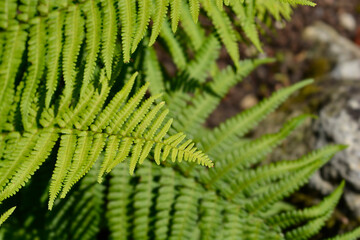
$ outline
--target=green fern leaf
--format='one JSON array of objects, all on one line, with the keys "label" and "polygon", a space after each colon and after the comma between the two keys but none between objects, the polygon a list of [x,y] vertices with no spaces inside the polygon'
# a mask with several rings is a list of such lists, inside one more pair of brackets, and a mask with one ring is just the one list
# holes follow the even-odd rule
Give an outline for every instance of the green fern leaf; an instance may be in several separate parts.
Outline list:
[{"label": "green fern leaf", "polygon": [[29,21],[35,16],[36,12],[36,8],[38,4],[38,0],[20,0],[20,4],[18,7],[19,12],[20,10],[20,14],[17,14],[18,21],[19,20],[24,22],[28,22]]},{"label": "green fern leaf", "polygon": [[97,5],[97,1],[93,0],[90,1],[86,2],[84,6],[84,10],[86,18],[85,22],[86,32],[86,48],[87,54],[85,67],[84,72],[84,76],[82,84],[82,92],[83,94],[88,85],[94,78],[94,72],[95,70],[97,57],[100,49],[101,23],[100,12]]},{"label": "green fern leaf", "polygon": [[[81,15],[79,6],[75,5],[70,7],[69,11],[66,15],[65,28],[65,42],[63,52],[63,72],[66,88],[71,89],[75,83],[76,71],[75,67],[76,67],[77,58],[79,53],[83,37],[84,21]],[[71,93],[69,91],[68,95]]]},{"label": "green fern leaf", "polygon": [[317,5],[313,2],[309,0],[280,0],[280,1],[292,4],[293,5],[299,4],[304,5],[313,6],[313,7]]},{"label": "green fern leaf", "polygon": [[223,123],[213,131],[209,137],[208,137],[210,141],[206,142],[205,149],[206,152],[212,152],[216,148],[220,148],[227,145],[226,139],[231,138],[231,136],[237,136],[239,137],[245,134],[268,114],[270,113],[294,92],[299,89],[311,83],[313,80],[308,80],[296,84],[288,88],[282,89],[275,93],[268,99],[262,102],[256,106],[247,110]]},{"label": "green fern leaf", "polygon": [[138,15],[137,23],[136,32],[134,35],[134,39],[132,45],[131,52],[134,53],[139,43],[144,36],[146,32],[150,19],[151,12],[149,11],[151,4],[151,0],[138,0],[138,3],[139,7],[137,17]]},{"label": "green fern leaf", "polygon": [[[184,31],[191,41],[192,46],[193,46],[195,51],[196,51],[201,47],[205,37],[204,29],[199,26],[199,24],[196,24],[198,16],[197,15],[195,20],[193,17],[194,17],[190,11],[190,9],[193,9],[193,7],[188,8],[190,7],[185,3],[187,2],[182,1],[181,8],[181,22],[184,27],[183,28]],[[198,4],[198,8],[200,3],[196,0],[190,0],[190,3],[194,4]]]},{"label": "green fern leaf", "polygon": [[13,207],[11,208],[4,213],[0,216],[0,226],[9,218],[11,214],[15,211],[16,207]]},{"label": "green fern leaf", "polygon": [[199,194],[196,188],[195,182],[190,179],[184,179],[181,184],[182,186],[179,191],[180,195],[175,199],[174,213],[172,222],[173,222],[169,238],[170,240],[177,239],[192,239],[193,230],[196,225],[198,214],[197,203],[199,196]]},{"label": "green fern leaf", "polygon": [[276,215],[266,221],[273,226],[278,226],[284,229],[293,225],[296,225],[306,220],[320,217],[324,215],[328,212],[333,210],[340,198],[343,191],[345,184],[344,180],[335,191],[330,195],[323,200],[319,205],[309,208],[302,210],[296,210],[283,213],[279,215]]},{"label": "green fern leaf", "polygon": [[151,93],[154,94],[158,94],[163,93],[165,88],[163,82],[163,77],[158,60],[156,56],[156,54],[155,50],[151,47],[150,47],[145,50],[144,64],[146,77],[146,81],[150,83],[149,88]]},{"label": "green fern leaf", "polygon": [[21,100],[21,105],[20,105],[23,124],[25,129],[29,129],[31,126],[29,123],[28,117],[31,105],[35,96],[37,87],[39,83],[42,76],[44,67],[45,47],[45,28],[44,21],[40,18],[36,18],[33,23],[31,23],[30,31],[29,48],[29,57],[28,61],[32,64],[28,69],[28,73],[26,77],[26,81]]},{"label": "green fern leaf", "polygon": [[328,240],[355,240],[359,238],[360,236],[360,227],[359,227],[354,230],[348,233],[341,235],[331,238],[327,239]]},{"label": "green fern leaf", "polygon": [[199,50],[196,54],[196,55],[195,59],[190,62],[187,67],[187,69],[190,78],[193,78],[197,80],[202,83],[205,81],[207,76],[208,76],[208,72],[211,68],[213,64],[218,57],[220,48],[220,44],[214,36],[209,36],[203,43],[202,47]]},{"label": "green fern leaf", "polygon": [[108,220],[112,239],[127,240],[129,235],[130,217],[129,213],[130,213],[128,206],[131,200],[130,196],[133,190],[133,187],[130,183],[130,177],[126,168],[125,164],[121,164],[114,168],[114,169],[111,173],[109,192],[107,197],[108,201],[107,209],[108,209],[106,216]]},{"label": "green fern leaf", "polygon": [[[125,63],[129,62],[130,58],[131,42],[132,44],[133,39],[135,19],[135,1],[131,0],[126,0],[124,1],[119,1],[118,3],[119,5],[120,19],[122,26],[122,34],[121,32],[123,51],[124,61]],[[143,21],[147,21],[146,19]],[[146,27],[147,23],[145,26]]]},{"label": "green fern leaf", "polygon": [[62,49],[63,30],[62,32],[64,18],[64,14],[61,12],[53,12],[49,17],[47,24],[48,31],[47,44],[47,51],[46,68],[47,72],[46,77],[46,88],[45,107],[49,108],[52,97],[56,89],[58,81],[59,73],[60,58]]},{"label": "green fern leaf", "polygon": [[0,2],[0,28],[6,29],[10,26],[16,15],[17,1],[15,0],[5,0]]},{"label": "green fern leaf", "polygon": [[204,7],[208,15],[212,20],[219,35],[228,52],[234,63],[236,67],[238,67],[239,57],[239,52],[235,37],[235,33],[230,20],[226,13],[218,8],[214,2],[214,0],[203,0]]},{"label": "green fern leaf", "polygon": [[70,133],[71,134],[66,134],[61,136],[60,144],[60,148],[58,152],[58,155],[54,172],[53,173],[49,191],[49,207],[48,205],[49,210],[51,210],[53,206],[55,200],[63,185],[63,183],[67,173],[68,168],[69,169],[71,161],[68,160],[72,158],[72,157],[74,153],[76,144],[76,137],[75,135]]},{"label": "green fern leaf", "polygon": [[3,52],[4,56],[6,56],[6,61],[2,60],[0,67],[0,130],[3,130],[4,125],[10,110],[11,105],[14,97],[14,93],[15,79],[18,68],[21,62],[22,55],[25,48],[25,44],[27,35],[25,31],[19,26],[11,27],[5,36],[5,44]]},{"label": "green fern leaf", "polygon": [[156,8],[155,9],[154,15],[152,16],[153,24],[153,25],[149,42],[149,46],[152,46],[155,42],[162,28],[166,15],[167,11],[167,7],[169,3],[169,0],[156,0],[155,3]]},{"label": "green fern leaf", "polygon": [[35,145],[33,150],[29,153],[27,161],[23,161],[22,165],[16,167],[18,167],[16,172],[10,180],[10,182],[4,188],[0,193],[0,201],[1,201],[11,196],[17,192],[29,179],[40,166],[46,159],[50,153],[57,139],[57,135],[54,129],[48,129],[41,131],[38,135],[38,139]]},{"label": "green fern leaf", "polygon": [[167,44],[171,54],[174,62],[179,69],[185,69],[186,63],[186,58],[180,44],[175,37],[169,25],[165,20],[162,25],[160,36],[164,39],[166,44]]},{"label": "green fern leaf", "polygon": [[171,28],[174,33],[176,32],[177,28],[180,18],[182,7],[181,9],[182,0],[173,0],[170,2],[171,10]]},{"label": "green fern leaf", "polygon": [[146,167],[140,168],[137,173],[141,175],[141,177],[135,189],[135,194],[133,199],[134,211],[134,217],[133,222],[134,226],[132,236],[135,239],[144,240],[148,239],[148,235],[150,218],[150,207],[152,206],[153,190],[153,183],[152,168],[150,164],[146,164]]},{"label": "green fern leaf", "polygon": [[113,0],[103,0],[101,1],[102,5],[102,11],[104,16],[103,19],[103,28],[102,37],[103,35],[102,44],[102,52],[101,50],[103,60],[105,65],[106,73],[107,76],[110,80],[112,75],[112,70],[113,56],[115,47],[115,43],[117,36],[117,28],[116,13]]},{"label": "green fern leaf", "polygon": [[199,0],[189,0],[190,7],[190,11],[194,22],[197,23],[200,9],[200,4]]},{"label": "green fern leaf", "polygon": [[160,184],[157,195],[155,209],[156,209],[155,226],[155,231],[154,229],[156,239],[163,240],[167,239],[168,235],[169,227],[168,228],[171,218],[171,208],[174,203],[176,190],[175,189],[175,174],[173,170],[169,168],[165,168],[160,170],[161,176],[159,183]]},{"label": "green fern leaf", "polygon": [[242,148],[238,150],[234,153],[228,153],[226,158],[222,159],[217,163],[219,166],[208,171],[203,177],[204,181],[206,179],[207,183],[209,186],[213,184],[220,179],[225,178],[232,178],[237,175],[231,173],[238,169],[242,169],[256,163],[269,153],[284,140],[288,137],[290,133],[302,123],[309,115],[302,115],[298,117],[293,119],[292,119],[286,123],[283,127],[278,133],[265,135],[255,140],[248,143],[244,144]]}]

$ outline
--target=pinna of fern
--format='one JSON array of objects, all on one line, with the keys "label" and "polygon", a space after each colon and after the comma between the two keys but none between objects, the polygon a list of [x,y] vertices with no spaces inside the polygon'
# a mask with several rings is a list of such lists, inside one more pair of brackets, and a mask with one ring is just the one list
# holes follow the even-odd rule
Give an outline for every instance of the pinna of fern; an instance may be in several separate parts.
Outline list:
[{"label": "pinna of fern", "polygon": [[[100,182],[104,173],[108,173],[118,164],[122,162],[130,155],[129,164],[129,170],[131,175],[137,164],[142,164],[153,148],[155,162],[159,164],[170,156],[173,161],[188,161],[211,167],[213,163],[205,154],[195,148],[191,140],[185,140],[185,134],[179,133],[171,136],[167,136],[172,120],[165,121],[168,110],[163,110],[164,102],[152,105],[158,96],[152,96],[140,104],[148,87],[148,83],[140,88],[132,98],[128,98],[134,84],[136,73],[130,78],[123,88],[112,97],[108,97],[111,88],[105,74],[105,70],[101,70],[98,89],[88,84],[84,95],[80,98],[78,102],[74,105],[66,99],[67,87],[65,89],[57,109],[53,106],[43,111],[30,110],[32,115],[27,119],[29,125],[24,129],[5,129],[2,133],[1,143],[5,148],[2,155],[0,184],[1,188],[0,197],[1,201],[13,195],[20,189],[47,158],[54,147],[55,143],[60,139],[56,163],[50,186],[50,195],[49,208],[51,209],[56,196],[61,192],[61,198],[65,197],[73,185],[90,170],[101,153],[105,152],[98,178]],[[15,107],[20,103],[14,102]]]}]

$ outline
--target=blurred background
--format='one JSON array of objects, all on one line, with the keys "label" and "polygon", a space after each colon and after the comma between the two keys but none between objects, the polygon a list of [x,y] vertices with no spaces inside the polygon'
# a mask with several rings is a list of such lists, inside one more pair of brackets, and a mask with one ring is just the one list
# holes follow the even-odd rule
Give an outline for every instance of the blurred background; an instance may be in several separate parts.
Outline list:
[{"label": "blurred background", "polygon": [[[317,119],[310,120],[297,131],[269,157],[266,161],[275,161],[285,159],[294,159],[312,150],[327,144],[335,143],[349,145],[347,149],[337,155],[311,179],[310,184],[287,200],[300,207],[311,206],[327,195],[344,179],[346,180],[346,189],[343,197],[332,219],[319,235],[313,239],[320,239],[349,230],[360,225],[360,0],[316,0],[316,8],[301,6],[294,10],[291,21],[276,22],[275,29],[262,25],[263,52],[260,56],[272,57],[276,59],[275,63],[260,67],[241,83],[233,88],[218,108],[208,120],[207,125],[212,127],[243,110],[253,106],[276,90],[306,78],[314,78],[316,83],[304,89],[284,104],[279,110],[274,113],[251,135],[256,136],[275,131],[288,119],[301,113],[311,113],[317,116]],[[255,48],[245,44],[241,48],[242,59],[260,57]],[[229,61],[224,49],[218,64]]]}]

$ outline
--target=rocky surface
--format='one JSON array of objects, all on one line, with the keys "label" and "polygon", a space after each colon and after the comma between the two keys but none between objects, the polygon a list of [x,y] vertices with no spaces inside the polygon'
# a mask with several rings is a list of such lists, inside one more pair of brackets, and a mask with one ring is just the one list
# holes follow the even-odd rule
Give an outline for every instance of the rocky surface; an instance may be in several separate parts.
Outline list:
[{"label": "rocky surface", "polygon": [[311,184],[324,194],[329,194],[338,183],[345,178],[347,185],[345,195],[345,200],[349,209],[353,212],[355,216],[360,218],[360,84],[351,84],[349,85],[340,87],[338,91],[332,95],[332,99],[320,110],[320,115],[317,121],[313,123],[314,136],[316,139],[316,147],[321,147],[328,144],[344,144],[349,145],[347,149],[335,155],[332,160],[319,171],[311,180]]},{"label": "rocky surface", "polygon": [[310,188],[319,192],[324,196],[330,194],[343,179],[347,182],[343,200],[345,204],[339,205],[341,211],[348,211],[347,216],[352,216],[360,220],[360,72],[360,48],[356,45],[339,34],[331,27],[323,23],[317,23],[305,29],[303,36],[311,45],[308,55],[309,61],[322,57],[328,61],[329,68],[326,73],[316,79],[315,84],[304,89],[286,103],[281,109],[270,116],[255,133],[256,137],[268,132],[272,132],[288,119],[307,111],[319,117],[317,119],[309,120],[297,130],[277,149],[273,153],[267,161],[274,161],[286,159],[295,159],[315,149],[331,144],[344,144],[349,145],[347,149],[335,155],[332,160],[313,176],[310,181]]}]

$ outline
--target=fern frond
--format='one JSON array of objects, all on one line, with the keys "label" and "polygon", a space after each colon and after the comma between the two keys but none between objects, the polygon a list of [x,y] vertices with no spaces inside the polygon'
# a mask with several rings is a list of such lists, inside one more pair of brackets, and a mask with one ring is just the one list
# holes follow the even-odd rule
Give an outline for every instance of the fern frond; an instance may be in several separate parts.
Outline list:
[{"label": "fern frond", "polygon": [[114,118],[113,113],[118,111],[119,106],[120,106],[125,102],[133,86],[135,79],[138,74],[136,71],[131,77],[122,89],[114,96],[110,102],[106,107],[99,115],[91,126],[91,130],[97,132],[95,131],[100,131],[104,130],[106,126],[110,124],[113,118]]},{"label": "fern frond", "polygon": [[128,231],[130,223],[130,215],[129,217],[130,210],[128,206],[131,200],[130,196],[133,190],[133,186],[130,183],[130,177],[127,169],[124,164],[121,164],[114,168],[114,169],[111,173],[109,192],[107,198],[108,199],[107,212],[106,216],[108,220],[112,239],[116,239],[123,240],[128,239],[129,233]]},{"label": "fern frond", "polygon": [[306,166],[304,166],[297,171],[292,174],[287,176],[278,182],[272,183],[270,186],[266,185],[262,188],[258,188],[252,193],[253,197],[246,200],[247,204],[247,208],[251,211],[258,211],[262,209],[266,209],[269,205],[286,196],[287,196],[304,184],[306,183],[308,178],[321,166],[327,162],[335,153],[345,148],[341,145],[335,145],[325,149],[322,151],[318,151],[304,158],[310,159],[315,157],[316,160]]},{"label": "fern frond", "polygon": [[175,195],[175,175],[174,171],[170,168],[166,169],[165,168],[160,170],[161,176],[159,183],[160,184],[156,200],[156,204],[155,231],[154,229],[156,239],[163,240],[167,239],[168,235],[169,228],[169,224],[172,216],[171,211],[173,203],[174,205]]},{"label": "fern frond", "polygon": [[134,215],[133,224],[134,226],[132,236],[135,239],[144,239],[144,240],[148,239],[148,235],[150,218],[150,208],[152,204],[153,193],[152,193],[154,185],[153,183],[152,168],[148,162],[144,168],[140,168],[137,173],[140,174],[141,177],[135,189],[135,194],[133,199],[134,211]]},{"label": "fern frond", "polygon": [[61,137],[59,150],[55,168],[53,173],[49,191],[49,207],[48,205],[49,210],[51,210],[53,206],[55,200],[62,187],[65,178],[71,162],[68,160],[72,158],[72,157],[74,153],[77,139],[75,135],[70,133],[71,134],[62,135]]},{"label": "fern frond", "polygon": [[254,107],[247,110],[223,123],[218,127],[208,136],[206,140],[208,140],[205,145],[205,151],[208,152],[214,151],[215,148],[220,148],[227,145],[227,139],[233,136],[242,136],[255,126],[293,93],[297,90],[311,83],[313,80],[307,80],[293,85],[293,86],[279,90],[270,97]]},{"label": "fern frond", "polygon": [[27,162],[23,160],[21,165],[17,167],[16,171],[12,177],[9,182],[0,193],[0,201],[1,201],[13,195],[23,186],[46,159],[50,153],[57,139],[57,135],[54,129],[49,128],[38,133],[38,138],[33,150],[29,153]]},{"label": "fern frond", "polygon": [[[0,186],[4,188],[0,194],[0,200],[7,198],[16,192],[28,179],[48,156],[59,136],[61,136],[60,147],[50,189],[50,195],[49,208],[51,209],[58,193],[62,190],[61,197],[65,197],[73,185],[89,171],[104,149],[104,157],[98,178],[100,182],[104,173],[109,173],[115,166],[129,157],[130,161],[129,172],[133,173],[136,165],[143,162],[154,148],[154,161],[159,164],[170,155],[172,161],[183,161],[196,162],[201,165],[212,166],[211,160],[194,146],[191,140],[185,140],[185,134],[179,133],[172,135],[168,135],[172,120],[168,120],[163,126],[168,110],[161,110],[164,105],[163,101],[154,106],[154,101],[160,96],[152,96],[141,103],[148,88],[147,83],[137,91],[134,96],[125,103],[132,89],[137,73],[133,75],[121,91],[107,101],[110,89],[103,69],[100,74],[99,89],[95,90],[92,84],[88,85],[87,92],[80,98],[78,103],[53,118],[49,117],[50,122],[45,119],[39,119],[43,127],[32,133],[25,132],[24,136],[17,141],[5,155],[6,166],[0,179]],[[36,110],[31,109],[33,121],[35,122]],[[28,156],[32,156],[31,161],[25,160]]]},{"label": "fern frond", "polygon": [[22,137],[12,144],[9,143],[8,148],[4,155],[5,160],[3,161],[2,173],[0,176],[0,188],[3,188],[7,183],[9,179],[11,179],[16,172],[18,166],[22,165],[25,158],[29,155],[35,144],[38,139],[38,135],[35,133],[25,133]]},{"label": "fern frond", "polygon": [[218,232],[221,227],[222,219],[221,212],[222,208],[220,204],[220,200],[218,198],[215,193],[210,191],[205,193],[204,194],[201,201],[200,206],[200,212],[201,210],[199,225],[202,235],[201,234],[201,239],[216,239],[217,235]]},{"label": "fern frond", "polygon": [[333,210],[340,198],[343,191],[345,184],[344,180],[336,189],[333,193],[324,199],[319,205],[309,208],[302,210],[296,210],[283,213],[279,215],[276,215],[267,220],[268,223],[274,226],[278,226],[284,229],[290,226],[298,224],[306,220],[315,218],[320,217],[324,215],[328,212]]},{"label": "fern frond", "polygon": [[218,8],[214,2],[214,0],[203,0],[204,7],[209,17],[211,18],[214,25],[222,41],[226,48],[236,67],[238,67],[239,57],[239,50],[236,42],[235,33],[230,20],[227,14],[223,11]]},{"label": "fern frond", "polygon": [[[173,96],[175,100],[173,104],[180,104],[183,100],[183,105],[179,106],[180,112],[173,108],[171,103],[169,103],[169,108],[171,109],[171,113],[175,114],[177,120],[173,125],[176,130],[185,132],[194,136],[196,136],[202,124],[210,114],[217,106],[221,100],[232,86],[239,82],[253,70],[259,64],[268,62],[270,60],[257,61],[259,60],[253,61],[248,60],[239,62],[239,72],[235,73],[231,68],[226,68],[213,76],[213,81],[208,85],[209,90],[197,95],[191,99],[183,98],[185,99],[177,99]],[[186,104],[191,100],[191,106]],[[204,70],[210,67],[209,64],[206,68],[204,65]],[[201,136],[201,141],[203,141],[203,136]]]},{"label": "fern frond", "polygon": [[91,144],[93,137],[94,136],[90,133],[84,132],[86,133],[80,134],[78,136],[77,143],[75,149],[75,150],[72,161],[68,169],[68,173],[63,182],[64,185],[62,191],[61,198],[64,198],[66,195],[70,190],[70,188],[83,176],[79,176],[78,173],[81,172],[82,168],[87,165],[88,157],[87,159]]},{"label": "fern frond", "polygon": [[153,23],[152,29],[149,42],[149,46],[152,46],[155,42],[155,41],[159,34],[161,30],[166,16],[168,4],[169,4],[169,0],[155,0],[155,12],[154,12],[152,17]]},{"label": "fern frond", "polygon": [[186,63],[186,58],[183,50],[182,49],[180,44],[175,37],[169,25],[166,21],[164,21],[161,30],[160,35],[164,40],[169,49],[170,52],[174,62],[176,65],[180,70],[185,69]]},{"label": "fern frond", "polygon": [[307,182],[309,177],[324,163],[319,161],[304,168],[293,174],[284,180],[270,186],[266,186],[266,190],[264,189],[258,189],[258,191],[262,191],[265,193],[260,193],[255,197],[247,199],[247,203],[246,208],[251,212],[257,212],[264,209],[268,208],[272,204],[280,199],[290,195],[292,193],[297,190]]},{"label": "fern frond", "polygon": [[309,0],[280,0],[280,1],[292,4],[292,5],[296,5],[298,4],[311,6],[313,7],[317,5],[313,2]]},{"label": "fern frond", "polygon": [[10,26],[12,21],[14,21],[15,15],[16,17],[17,1],[15,0],[5,0],[0,2],[0,28],[6,29]]},{"label": "fern frond", "polygon": [[33,18],[35,16],[36,12],[36,8],[38,4],[38,0],[20,0],[20,5],[19,3],[18,9],[21,13],[17,15],[18,20],[25,22],[27,22]]},{"label": "fern frond", "polygon": [[103,212],[102,212],[104,201],[104,194],[105,186],[96,183],[96,177],[99,166],[99,164],[95,164],[94,168],[86,175],[76,187],[76,191],[72,191],[66,200],[55,201],[54,208],[51,213],[44,218],[47,222],[46,227],[47,227],[46,232],[42,236],[48,239],[94,239],[99,232]]},{"label": "fern frond", "polygon": [[[265,135],[253,141],[244,144],[243,147],[239,149],[233,153],[227,153],[227,156],[217,162],[218,167],[210,170],[206,173],[202,174],[202,179],[210,186],[215,183],[219,180],[225,178],[232,179],[238,174],[235,174],[236,170],[241,170],[252,165],[256,163],[269,153],[284,140],[288,137],[291,132],[304,122],[309,116],[307,115],[302,115],[288,121],[278,133]],[[239,177],[241,178],[241,174]],[[235,185],[233,189],[235,189]]]},{"label": "fern frond", "polygon": [[46,68],[47,72],[46,77],[46,89],[45,106],[48,108],[50,105],[51,100],[57,86],[59,74],[60,61],[61,51],[62,51],[63,27],[64,16],[63,12],[53,12],[49,17],[47,24],[48,33],[47,42],[47,51]]},{"label": "fern frond", "polygon": [[158,94],[163,93],[165,88],[164,85],[163,80],[163,76],[160,67],[160,65],[157,58],[155,50],[151,47],[150,47],[145,50],[144,65],[146,75],[146,79],[145,80],[150,83],[149,88],[151,93],[154,94]]},{"label": "fern frond", "polygon": [[[138,0],[138,5],[139,5],[137,17],[137,24],[136,31],[134,35],[134,39],[132,43],[131,53],[135,52],[136,49],[139,43],[144,36],[146,32],[150,20],[151,12],[152,11],[149,11],[151,4],[151,0]],[[147,48],[150,49],[152,48]]]},{"label": "fern frond", "polygon": [[[196,18],[196,22],[192,13],[194,7],[190,7],[190,10],[188,4],[187,5],[185,1],[182,1],[181,10],[181,22],[183,26],[182,28],[191,41],[191,43],[196,51],[200,48],[205,38],[205,36],[204,29],[199,26],[199,24],[196,24],[198,16],[197,15]],[[190,4],[194,4],[194,5],[199,7],[199,3],[198,0],[190,0]],[[198,13],[194,13],[195,15],[197,14],[198,15]]]},{"label": "fern frond", "polygon": [[101,52],[104,63],[105,64],[106,74],[109,79],[111,79],[112,74],[112,70],[113,56],[115,47],[115,43],[117,36],[117,29],[116,12],[113,0],[101,0],[102,6],[103,17],[102,48]]},{"label": "fern frond", "polygon": [[236,14],[244,31],[245,35],[249,38],[257,49],[261,52],[262,52],[261,44],[255,22],[255,1],[247,1],[247,2],[246,6],[244,6],[238,1],[233,1],[231,6],[233,10]]},{"label": "fern frond", "polygon": [[66,15],[65,28],[65,43],[63,49],[63,75],[65,83],[67,88],[71,89],[75,82],[75,78],[77,73],[76,69],[76,64],[80,49],[81,44],[83,39],[84,30],[84,20],[82,16],[81,17],[80,7],[76,5],[72,5]]},{"label": "fern frond", "polygon": [[82,84],[82,92],[84,92],[88,84],[92,81],[94,77],[94,73],[96,65],[96,62],[100,48],[101,24],[100,10],[99,10],[97,5],[97,1],[93,0],[89,0],[91,1],[86,2],[83,9],[85,13],[86,21],[85,19],[86,37],[86,51],[89,53],[86,57],[86,62],[84,72],[84,76]]},{"label": "fern frond", "polygon": [[20,105],[23,124],[25,129],[29,129],[31,127],[28,120],[28,117],[31,105],[35,96],[37,87],[41,79],[44,67],[45,47],[45,26],[44,21],[40,18],[35,19],[30,28],[29,51],[28,60],[31,64],[28,69],[28,73],[26,77],[25,87],[24,87]]},{"label": "fern frond", "polygon": [[174,208],[174,215],[173,215],[171,231],[169,238],[170,240],[177,239],[192,239],[193,230],[196,225],[197,220],[198,216],[197,202],[199,197],[199,194],[196,188],[195,182],[191,179],[183,179],[181,184],[182,186],[179,191],[180,195],[176,198]]},{"label": "fern frond", "polygon": [[354,230],[345,234],[340,235],[332,238],[328,238],[327,240],[355,240],[359,238],[360,236],[360,227],[359,227]]},{"label": "fern frond", "polygon": [[[233,174],[229,176],[234,178],[230,185],[231,191],[227,195],[228,199],[232,199],[236,196],[238,197],[242,197],[245,195],[251,195],[251,193],[256,191],[260,187],[264,186],[278,179],[281,179],[288,176],[291,173],[293,173],[300,169],[321,159],[331,156],[342,149],[342,146],[338,146],[330,146],[320,150],[316,151],[297,160],[291,161],[283,161],[257,168],[253,170],[233,171]],[[244,195],[239,193],[244,192]]]},{"label": "fern frond", "polygon": [[171,10],[171,15],[170,13],[171,19],[171,28],[174,33],[176,32],[178,24],[179,24],[180,17],[182,8],[181,9],[182,0],[173,0],[170,2]]},{"label": "fern frond", "polygon": [[187,72],[189,73],[189,77],[197,80],[201,83],[203,83],[208,75],[208,73],[211,68],[210,68],[218,57],[220,48],[220,44],[214,36],[209,36],[203,43],[202,47],[199,49],[195,56],[196,56],[195,59],[190,62],[187,67]]},{"label": "fern frond", "polygon": [[199,0],[189,0],[190,10],[192,17],[194,22],[197,23],[200,10],[200,4]]},{"label": "fern frond", "polygon": [[238,236],[242,236],[243,234],[242,230],[243,230],[241,216],[242,215],[239,209],[233,204],[229,204],[224,206],[224,224],[221,238],[230,240],[231,239],[238,239]]},{"label": "fern frond", "polygon": [[3,130],[4,125],[10,110],[10,107],[12,103],[14,96],[15,79],[21,60],[25,47],[26,40],[27,34],[20,26],[16,26],[11,28],[5,35],[5,45],[3,51],[3,55],[6,56],[6,61],[2,60],[0,67],[0,130]]},{"label": "fern frond", "polygon": [[13,207],[9,209],[4,213],[0,216],[0,226],[9,218],[11,214],[15,211],[16,207]]},{"label": "fern frond", "polygon": [[319,232],[320,229],[324,226],[326,221],[331,217],[332,211],[329,211],[328,213],[323,216],[317,218],[308,222],[308,223],[303,226],[297,228],[287,232],[286,231],[285,238],[289,240],[291,239],[302,240],[308,239],[314,235]]},{"label": "fern frond", "polygon": [[[122,30],[121,36],[122,38],[122,42],[124,61],[125,63],[129,62],[130,58],[131,45],[133,40],[134,29],[135,21],[135,1],[131,0],[126,0],[124,1],[119,1],[118,3],[119,5],[120,19],[122,26],[121,30]],[[147,21],[146,19],[143,21]]]}]

